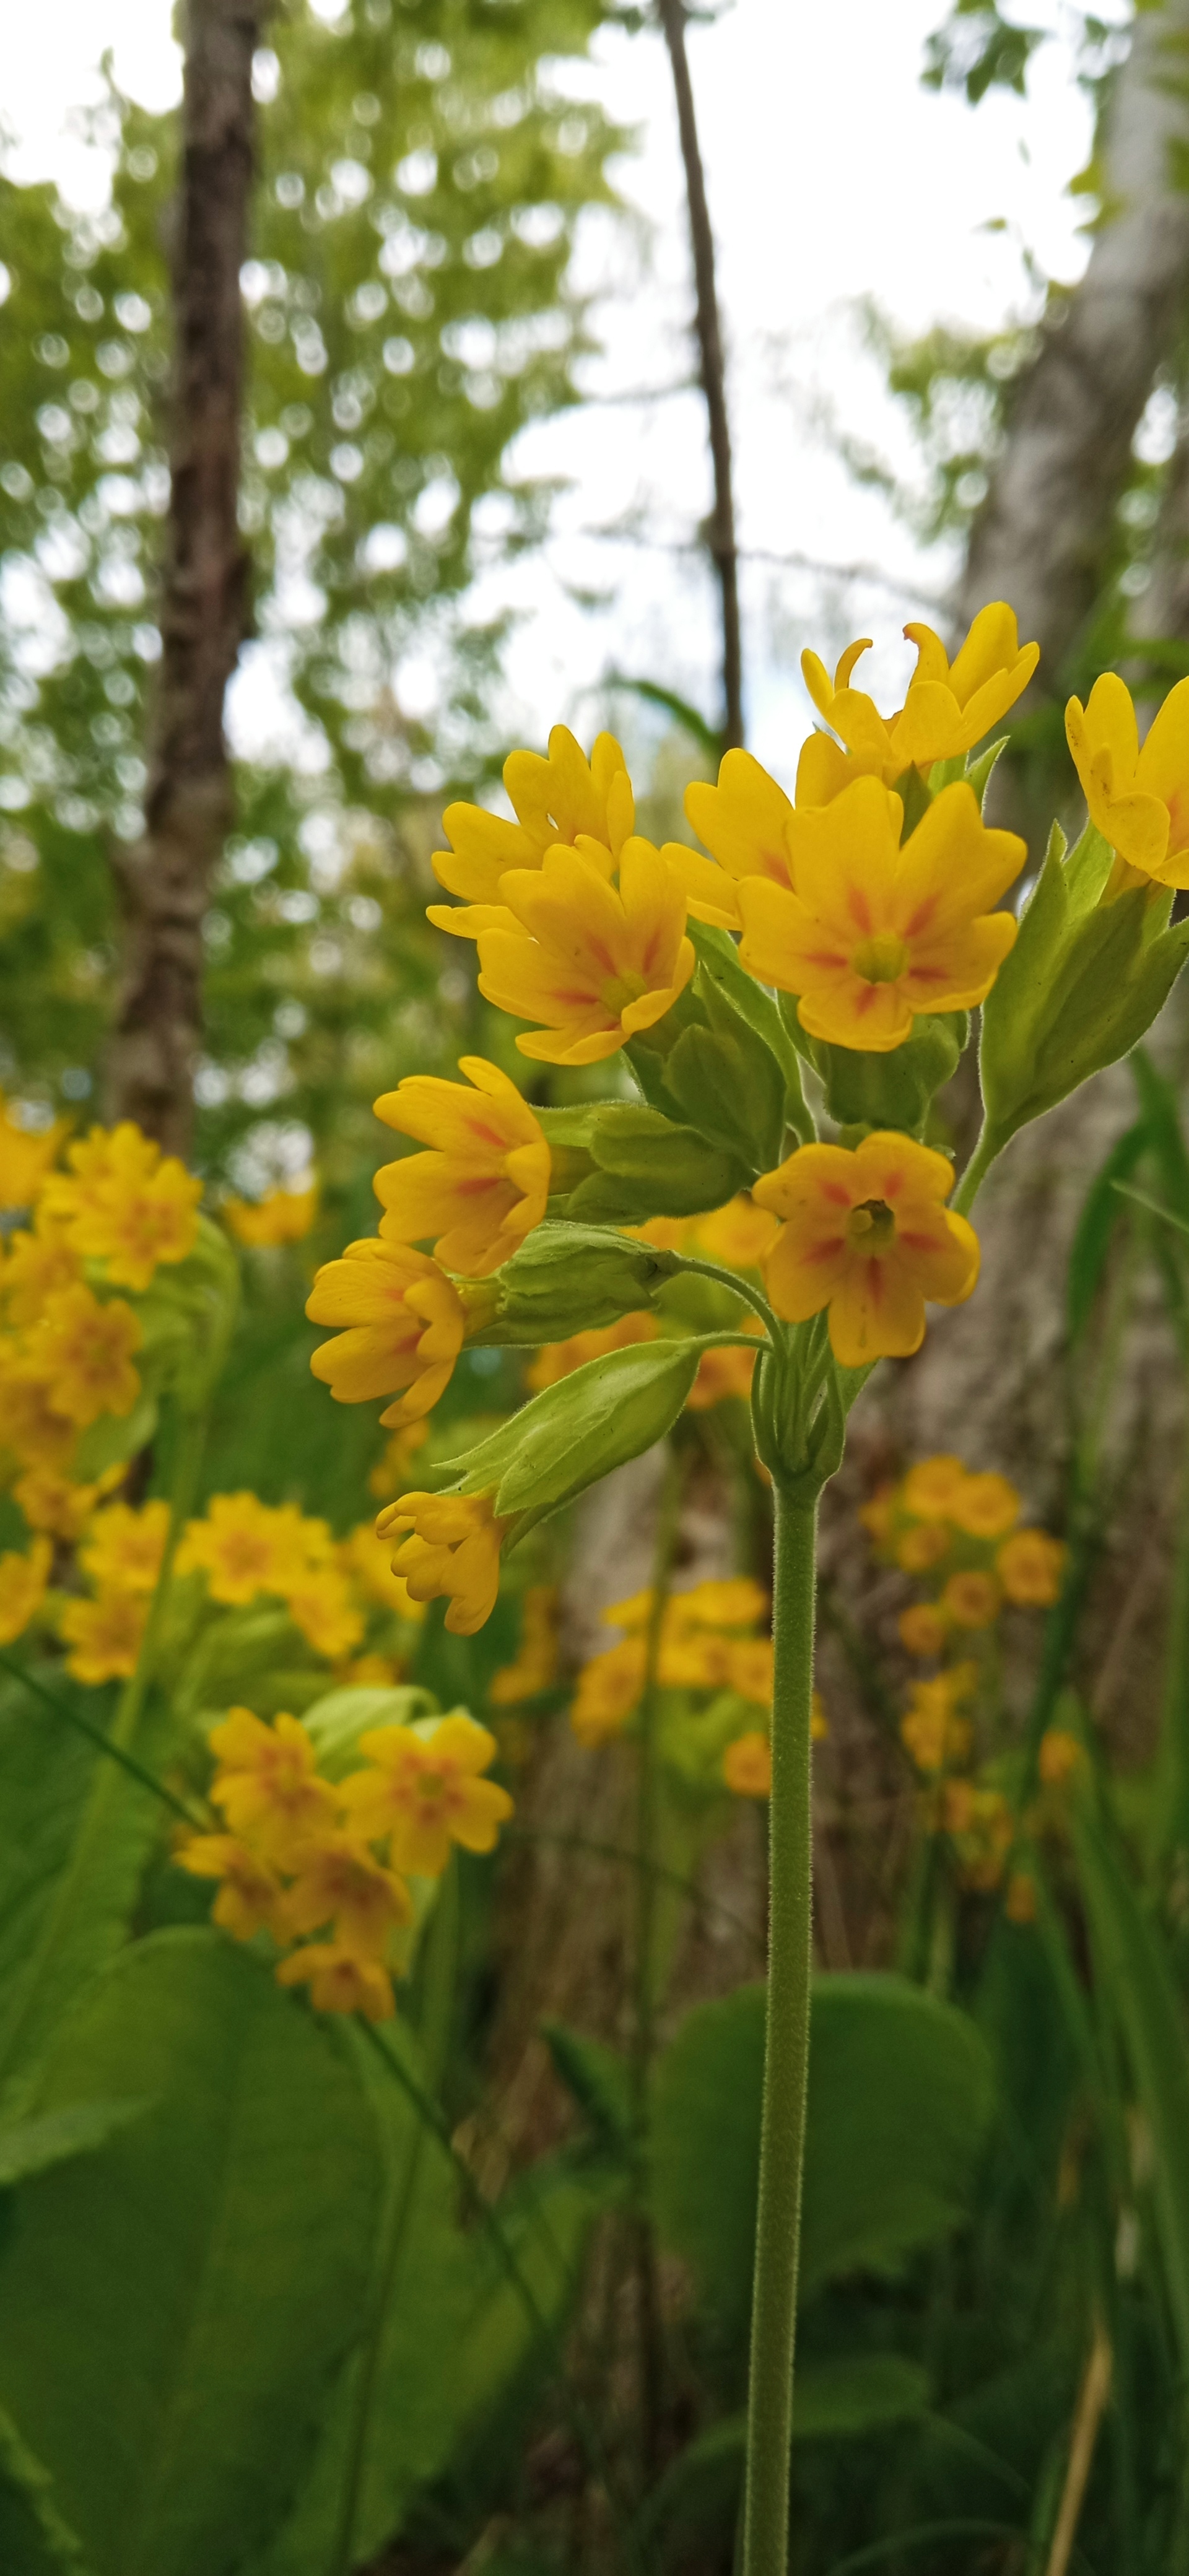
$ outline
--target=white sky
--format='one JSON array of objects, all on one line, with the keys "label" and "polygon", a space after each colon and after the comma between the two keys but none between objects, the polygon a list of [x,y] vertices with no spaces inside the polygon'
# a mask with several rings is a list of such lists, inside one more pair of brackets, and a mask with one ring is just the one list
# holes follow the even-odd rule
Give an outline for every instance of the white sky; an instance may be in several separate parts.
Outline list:
[{"label": "white sky", "polygon": [[[852,434],[910,468],[911,444],[853,321],[854,300],[870,295],[909,331],[942,319],[987,328],[1031,308],[1024,250],[1049,274],[1071,281],[1084,265],[1083,209],[1066,191],[1089,154],[1090,110],[1074,79],[1067,0],[1029,0],[1026,16],[1057,31],[1033,64],[1028,102],[997,92],[976,111],[918,86],[925,37],[945,14],[945,0],[735,0],[712,26],[691,28],[689,40],[730,351],[741,545],[830,565],[869,564],[906,594],[860,582],[845,590],[803,568],[751,562],[743,575],[749,736],[759,756],[788,779],[807,723],[795,658],[804,641],[835,649],[842,628],[877,635],[871,680],[890,694],[913,658],[898,628],[945,588],[947,560],[924,561],[878,495],[856,490],[813,422],[825,400]],[[523,611],[509,666],[522,720],[532,739],[561,716],[589,729],[588,693],[608,667],[648,673],[715,712],[713,589],[702,565],[668,549],[689,536],[710,496],[702,413],[696,395],[645,406],[603,400],[525,435],[515,464],[569,479],[546,560],[491,575],[480,589],[484,607],[509,601]],[[684,327],[691,306],[684,204],[668,67],[659,38],[605,34],[592,72],[566,82],[598,94],[614,117],[641,130],[642,151],[623,162],[621,186],[657,227],[650,256],[617,249],[618,274],[607,280],[605,235],[591,235],[588,272],[612,288],[597,316],[606,354],[588,367],[588,390],[603,396],[671,383],[690,367]],[[157,108],[178,94],[168,0],[39,0],[36,9],[9,5],[0,28],[0,97],[14,177],[55,176],[72,197],[101,194],[103,174],[68,131],[70,112],[92,94],[95,62],[110,47],[119,84]],[[642,506],[649,545],[610,544],[582,533]],[[568,600],[564,584],[615,594],[594,616]],[[252,732],[263,710],[241,689],[240,724]]]}]

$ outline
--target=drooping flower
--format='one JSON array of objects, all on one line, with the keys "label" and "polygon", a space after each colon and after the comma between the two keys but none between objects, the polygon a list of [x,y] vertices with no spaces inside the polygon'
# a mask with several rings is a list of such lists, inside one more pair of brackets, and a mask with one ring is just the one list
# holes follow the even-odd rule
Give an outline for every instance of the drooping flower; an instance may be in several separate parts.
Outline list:
[{"label": "drooping flower", "polygon": [[48,1583],[53,1553],[50,1541],[44,1537],[36,1537],[27,1553],[11,1551],[0,1554],[0,1646],[8,1646],[23,1633],[41,1606]]},{"label": "drooping flower", "polygon": [[998,1584],[992,1575],[979,1569],[962,1569],[951,1575],[944,1588],[940,1604],[943,1615],[956,1626],[976,1630],[991,1626],[998,1614],[1001,1598]]},{"label": "drooping flower", "polygon": [[293,1518],[261,1503],[252,1492],[213,1495],[202,1518],[189,1521],[183,1533],[175,1562],[179,1575],[198,1570],[204,1574],[211,1599],[227,1606],[246,1606],[262,1591],[282,1594],[290,1580],[299,1578],[304,1562],[299,1530],[294,1530]]},{"label": "drooping flower", "polygon": [[271,1248],[300,1242],[309,1234],[318,1214],[319,1194],[316,1180],[309,1174],[292,1186],[279,1187],[254,1203],[231,1197],[223,1202],[219,1213],[239,1242],[254,1248]]},{"label": "drooping flower", "polygon": [[319,2011],[349,2013],[359,2011],[375,2023],[391,2018],[395,2012],[395,1999],[389,1974],[376,1959],[364,1957],[342,1943],[314,1943],[298,1949],[282,1960],[276,1971],[278,1982],[285,1986],[308,1984],[314,2008]]},{"label": "drooping flower", "polygon": [[70,1172],[53,1175],[45,1191],[47,1214],[63,1225],[75,1250],[85,1257],[104,1259],[110,1281],[140,1291],[148,1287],[158,1265],[181,1262],[194,1246],[202,1184],[177,1157],[163,1157],[159,1147],[129,1120],[108,1131],[97,1128],[69,1150]]},{"label": "drooping flower", "polygon": [[768,1293],[779,1316],[800,1322],[828,1308],[833,1355],[844,1366],[863,1367],[879,1356],[910,1356],[925,1338],[925,1300],[948,1305],[964,1302],[975,1286],[979,1265],[978,1240],[966,1220],[943,1207],[954,1176],[946,1158],[896,1132],[876,1131],[852,1151],[824,1143],[799,1147],[777,1171],[756,1181],[754,1195],[785,1222],[764,1267]]},{"label": "drooping flower", "polygon": [[1018,1518],[1021,1506],[1020,1496],[1008,1479],[996,1473],[988,1472],[964,1477],[950,1503],[949,1518],[964,1533],[974,1538],[991,1539],[1004,1537]]},{"label": "drooping flower", "polygon": [[328,1386],[337,1402],[353,1403],[401,1391],[380,1419],[395,1428],[430,1411],[448,1382],[465,1334],[466,1311],[457,1290],[432,1258],[410,1247],[384,1239],[366,1238],[347,1246],[343,1256],[319,1269],[305,1311],[313,1322],[345,1328],[315,1350],[310,1363],[313,1374]]},{"label": "drooping flower", "polygon": [[18,1210],[32,1207],[69,1131],[69,1120],[58,1119],[47,1127],[26,1126],[17,1118],[0,1090],[0,1210]]},{"label": "drooping flower", "polygon": [[693,975],[696,955],[685,933],[686,899],[658,850],[635,837],[623,845],[616,889],[583,852],[558,848],[549,851],[538,872],[514,871],[501,881],[501,900],[509,915],[506,926],[491,926],[479,933],[480,990],[497,1008],[544,1025],[515,1039],[520,1052],[550,1063],[590,1064],[616,1053],[631,1037],[654,1025],[672,1006]]},{"label": "drooping flower", "polygon": [[964,1010],[983,1000],[1018,933],[1014,914],[990,909],[1019,872],[1027,852],[1018,836],[984,827],[973,790],[962,781],[943,789],[901,846],[902,802],[875,778],[857,780],[827,807],[794,815],[789,833],[794,891],[751,876],[738,889],[744,930],[740,953],[743,964],[762,981],[798,995],[800,1024],[809,1035],[862,1051],[889,1052],[910,1037],[915,1014]]},{"label": "drooping flower", "polygon": [[210,1790],[212,1802],[222,1809],[232,1834],[249,1841],[268,1861],[285,1869],[299,1860],[306,1844],[337,1818],[338,1796],[332,1785],[318,1777],[314,1744],[298,1720],[283,1712],[268,1726],[246,1708],[236,1707],[209,1735],[210,1746],[220,1766]]},{"label": "drooping flower", "polygon": [[1179,681],[1164,700],[1141,746],[1133,701],[1123,680],[1115,673],[1103,673],[1095,682],[1085,709],[1074,696],[1066,708],[1066,736],[1093,823],[1128,865],[1156,882],[1176,888],[1189,886],[1189,678]]},{"label": "drooping flower", "polygon": [[403,1880],[381,1865],[356,1835],[336,1830],[312,1843],[297,1865],[297,1873],[282,1902],[279,1915],[288,1933],[305,1936],[331,1925],[335,1943],[362,1958],[384,1958],[392,1929],[412,1920],[412,1903]]},{"label": "drooping flower", "polygon": [[1063,1568],[1067,1552],[1063,1544],[1040,1529],[1025,1529],[1012,1534],[997,1551],[995,1564],[1006,1598],[1015,1605],[1050,1607],[1059,1597]]},{"label": "drooping flower", "polygon": [[374,1103],[376,1116],[433,1149],[384,1166],[375,1175],[374,1188],[386,1212],[381,1232],[396,1242],[418,1242],[435,1236],[434,1256],[452,1270],[470,1276],[486,1276],[507,1259],[545,1215],[551,1184],[551,1153],[539,1121],[514,1084],[494,1064],[470,1055],[459,1062],[472,1089],[430,1076],[412,1076]]},{"label": "drooping flower", "polygon": [[163,1500],[152,1500],[137,1510],[119,1502],[108,1505],[93,1520],[80,1556],[81,1567],[96,1588],[151,1593],[157,1584],[169,1529],[169,1505]]},{"label": "drooping flower", "polygon": [[235,1836],[224,1834],[195,1835],[177,1848],[174,1855],[178,1864],[194,1876],[222,1881],[212,1909],[212,1920],[238,1940],[249,1941],[262,1929],[278,1933],[281,1880],[261,1855]]},{"label": "drooping flower", "polygon": [[450,1600],[444,1623],[453,1634],[474,1635],[493,1610],[498,1591],[500,1547],[506,1523],[494,1516],[491,1495],[437,1495],[413,1491],[400,1497],[379,1516],[376,1527],[380,1537],[400,1540],[393,1561],[394,1569],[405,1581],[414,1600],[424,1603],[443,1595]]},{"label": "drooping flower", "polygon": [[1019,645],[1015,613],[999,601],[980,610],[951,666],[940,638],[925,624],[910,623],[903,632],[917,646],[918,660],[902,709],[888,719],[879,715],[870,696],[850,686],[854,666],[871,641],[865,638],[849,646],[837,665],[832,684],[817,654],[802,654],[802,670],[809,693],[822,717],[850,752],[871,765],[889,786],[911,765],[926,772],[934,762],[959,757],[974,748],[1023,693],[1039,661],[1039,644]]},{"label": "drooping flower", "polygon": [[402,1577],[392,1571],[391,1549],[378,1535],[372,1521],[359,1524],[340,1544],[339,1561],[345,1573],[358,1584],[369,1598],[408,1622],[419,1623],[425,1618],[425,1605],[414,1599]]},{"label": "drooping flower", "polygon": [[557,725],[550,734],[547,758],[524,750],[512,753],[504,765],[504,783],[518,820],[514,824],[477,806],[457,802],[444,811],[444,828],[455,846],[434,854],[433,865],[440,884],[478,910],[463,912],[444,905],[431,908],[429,920],[457,935],[476,936],[488,908],[506,902],[503,881],[508,872],[539,868],[547,851],[560,844],[577,847],[608,876],[634,828],[634,800],[622,749],[606,732],[597,738],[588,763],[569,729]]},{"label": "drooping flower", "polygon": [[49,1384],[53,1409],[82,1429],[106,1412],[122,1419],[133,1409],[141,1384],[131,1356],[142,1346],[143,1334],[139,1318],[125,1301],[116,1298],[103,1303],[81,1282],[56,1293],[49,1301],[32,1350],[37,1368]]},{"label": "drooping flower", "polygon": [[360,1738],[360,1750],[371,1767],[352,1774],[342,1783],[342,1803],[356,1831],[369,1841],[387,1840],[393,1868],[416,1875],[439,1876],[447,1865],[454,1842],[473,1853],[494,1850],[500,1825],[513,1811],[513,1802],[505,1789],[483,1777],[497,1751],[495,1736],[462,1711],[438,1719],[371,1730]]},{"label": "drooping flower", "polygon": [[62,1609],[58,1621],[61,1637],[71,1648],[66,1667],[77,1680],[96,1685],[111,1679],[130,1677],[136,1670],[148,1612],[148,1602],[144,1594],[111,1588],[100,1592],[92,1599],[70,1599]]}]

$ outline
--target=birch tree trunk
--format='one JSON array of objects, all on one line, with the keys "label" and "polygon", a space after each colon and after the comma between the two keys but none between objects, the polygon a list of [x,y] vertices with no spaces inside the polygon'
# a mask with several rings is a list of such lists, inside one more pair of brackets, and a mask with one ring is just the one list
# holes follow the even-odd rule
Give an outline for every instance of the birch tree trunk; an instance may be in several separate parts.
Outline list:
[{"label": "birch tree trunk", "polygon": [[245,630],[248,561],[237,527],[244,356],[240,272],[245,255],[253,161],[252,65],[266,0],[187,0],[181,158],[174,244],[175,341],[170,424],[171,491],[160,613],[162,650],[149,747],[145,835],[117,864],[125,921],[125,972],[107,1068],[107,1106],[112,1117],[130,1117],[169,1150],[186,1154],[192,1131],[194,1074],[201,1044],[203,925],[212,875],[232,817],[232,788],[223,724],[225,694]]}]

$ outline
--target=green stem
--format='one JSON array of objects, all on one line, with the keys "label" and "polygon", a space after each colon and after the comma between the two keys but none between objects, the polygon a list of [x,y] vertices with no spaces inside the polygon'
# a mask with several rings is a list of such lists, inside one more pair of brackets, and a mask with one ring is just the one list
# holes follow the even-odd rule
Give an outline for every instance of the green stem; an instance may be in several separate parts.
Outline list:
[{"label": "green stem", "polygon": [[779,1338],[777,1320],[773,1310],[760,1290],[738,1273],[726,1270],[715,1264],[680,1255],[675,1256],[683,1273],[701,1276],[726,1289],[749,1305],[762,1321],[774,1341]]},{"label": "green stem", "polygon": [[985,1122],[973,1154],[950,1201],[951,1210],[959,1215],[968,1216],[983,1180],[1005,1143],[992,1129],[989,1122]]},{"label": "green stem", "polygon": [[766,2044],[752,2322],[742,2576],[784,2576],[787,2569],[793,2373],[808,2065],[812,1944],[811,1720],[816,1562],[816,1502],[795,1498],[777,1482],[775,1491],[774,1670],[770,1820],[770,1898]]},{"label": "green stem", "polygon": [[1154,1860],[1165,1866],[1175,1852],[1189,1842],[1189,1454],[1183,1468],[1179,1520],[1170,1603],[1157,1768],[1159,1793],[1154,1803]]},{"label": "green stem", "polygon": [[[658,1676],[665,1616],[679,1531],[684,1463],[672,1448],[666,1464],[655,1544],[651,1603],[647,1631],[644,1681],[638,1720],[635,1947],[635,2008],[631,2062],[631,2085],[635,2135],[641,2159],[646,2153],[652,2068],[655,2052],[656,1851],[658,1838],[660,1782],[657,1731]],[[654,2470],[660,2449],[663,2366],[656,2252],[650,2213],[643,2198],[634,2216],[641,2411],[641,2462],[645,2483]]]}]

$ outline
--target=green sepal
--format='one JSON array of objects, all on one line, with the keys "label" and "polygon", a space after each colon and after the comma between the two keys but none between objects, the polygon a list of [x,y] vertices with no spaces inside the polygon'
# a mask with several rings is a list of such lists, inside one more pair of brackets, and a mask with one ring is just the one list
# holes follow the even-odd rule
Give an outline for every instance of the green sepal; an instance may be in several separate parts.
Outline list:
[{"label": "green sepal", "polygon": [[521,1516],[516,1537],[616,1468],[647,1450],[666,1435],[682,1410],[703,1354],[720,1336],[701,1336],[634,1345],[589,1362],[537,1396],[477,1447],[442,1466],[436,1490],[491,1495],[498,1517]]},{"label": "green sepal", "polygon": [[534,1346],[567,1338],[575,1332],[610,1325],[624,1315],[650,1306],[658,1289],[677,1272],[676,1257],[603,1227],[549,1220],[536,1227],[520,1249],[489,1283],[496,1300],[494,1314],[466,1337],[472,1346]]},{"label": "green sepal", "polygon": [[614,1103],[599,1107],[591,1117],[589,1134],[590,1172],[570,1193],[565,1212],[574,1220],[608,1224],[641,1223],[654,1215],[679,1216],[699,1214],[722,1205],[742,1188],[751,1175],[749,1165],[710,1143],[692,1127],[679,1125],[654,1108],[637,1103]]},{"label": "green sepal", "polygon": [[796,1054],[770,995],[740,966],[735,942],[721,929],[691,921],[687,928],[700,960],[693,986],[681,997],[682,1017],[673,1012],[628,1044],[626,1052],[647,1104],[671,1116],[674,1110],[747,1179],[774,1168],[781,1158],[786,1124],[806,1137],[813,1133],[802,1094]]},{"label": "green sepal", "polygon": [[823,1085],[828,1113],[839,1126],[864,1130],[897,1129],[916,1137],[922,1133],[933,1097],[953,1075],[969,1037],[969,1015],[964,1012],[916,1017],[911,1036],[899,1047],[887,1053],[855,1050],[807,1036],[800,1026],[795,999],[789,995],[781,998],[787,1024],[806,1060],[812,1064]]}]

